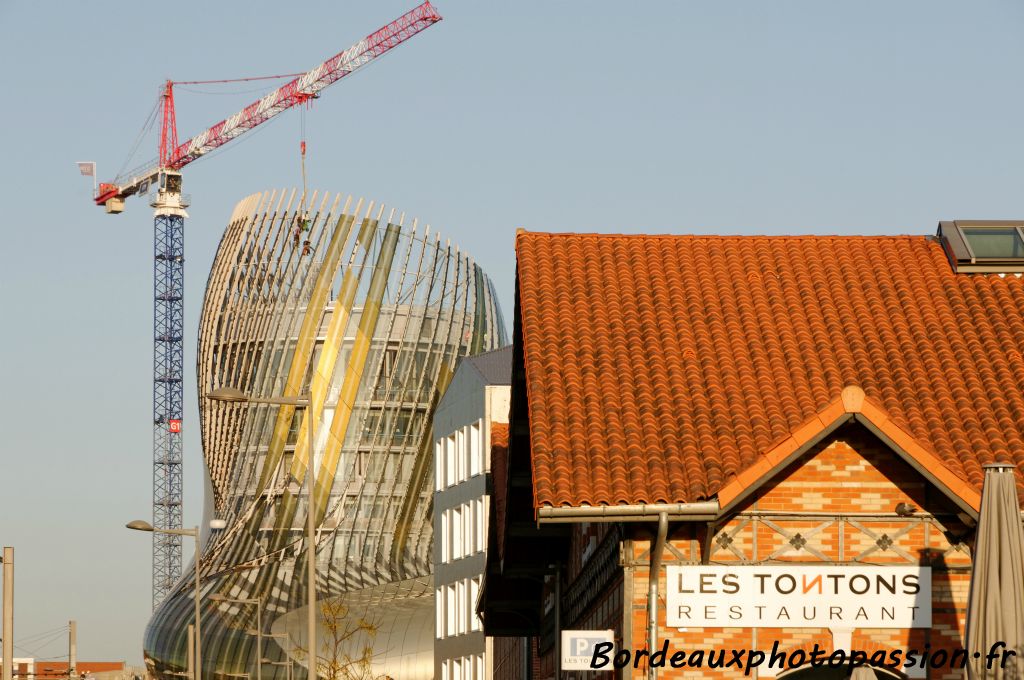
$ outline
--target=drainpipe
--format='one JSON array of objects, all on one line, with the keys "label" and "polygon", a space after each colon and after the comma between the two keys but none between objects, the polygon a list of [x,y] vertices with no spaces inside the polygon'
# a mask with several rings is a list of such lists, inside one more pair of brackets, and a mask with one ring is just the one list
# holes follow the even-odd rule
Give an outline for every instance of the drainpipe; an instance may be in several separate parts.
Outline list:
[{"label": "drainpipe", "polygon": [[555,647],[554,655],[555,659],[555,678],[562,678],[561,663],[561,597],[561,563],[557,563],[555,568],[554,599],[555,639],[554,641]]},{"label": "drainpipe", "polygon": [[[668,515],[665,511],[658,515],[658,526],[656,539],[652,547],[650,557],[648,609],[649,619],[649,651],[652,656],[657,645],[658,625],[658,609],[659,579],[662,560],[662,555],[667,537],[668,525]],[[648,656],[648,680],[657,680],[657,668],[650,663],[651,656]]]},{"label": "drainpipe", "polygon": [[[711,521],[717,518],[721,509],[717,500],[689,503],[668,503],[628,505],[563,507],[538,507],[536,517],[538,524],[548,524],[590,522],[658,522],[658,533],[650,558],[648,599],[650,652],[654,652],[657,636],[657,616],[658,578],[661,566],[661,557],[666,540],[669,521]],[[648,664],[648,679],[653,680],[657,679],[657,671]]]}]

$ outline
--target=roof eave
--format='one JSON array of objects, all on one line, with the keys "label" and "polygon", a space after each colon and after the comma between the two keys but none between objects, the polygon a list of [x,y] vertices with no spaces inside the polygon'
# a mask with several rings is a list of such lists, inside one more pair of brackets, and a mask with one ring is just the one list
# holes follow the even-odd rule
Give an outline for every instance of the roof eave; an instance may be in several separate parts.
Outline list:
[{"label": "roof eave", "polygon": [[556,507],[546,506],[537,509],[537,523],[542,524],[592,522],[657,522],[661,515],[666,515],[669,521],[709,521],[719,518],[720,508],[717,500],[690,503],[654,504],[632,504],[628,505]]}]

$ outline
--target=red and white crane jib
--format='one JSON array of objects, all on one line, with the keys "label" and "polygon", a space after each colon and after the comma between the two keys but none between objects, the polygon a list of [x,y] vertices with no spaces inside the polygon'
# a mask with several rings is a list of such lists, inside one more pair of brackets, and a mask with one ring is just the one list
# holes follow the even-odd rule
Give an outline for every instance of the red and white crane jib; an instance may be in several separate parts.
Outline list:
[{"label": "red and white crane jib", "polygon": [[[428,0],[420,5],[343,51],[253,103],[231,117],[220,122],[178,146],[170,155],[166,168],[177,170],[279,114],[316,96],[320,91],[442,19]],[[94,200],[97,205],[104,205],[109,199],[120,199],[138,192],[141,186],[155,180],[162,168],[159,161],[155,161],[147,170],[131,173],[131,177],[119,177],[114,182],[101,184]]]}]

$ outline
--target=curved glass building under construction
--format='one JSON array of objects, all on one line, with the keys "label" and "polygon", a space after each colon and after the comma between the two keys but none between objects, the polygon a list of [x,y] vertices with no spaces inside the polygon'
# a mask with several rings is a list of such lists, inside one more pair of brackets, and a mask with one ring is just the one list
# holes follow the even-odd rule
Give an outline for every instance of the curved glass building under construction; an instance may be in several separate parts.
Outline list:
[{"label": "curved glass building under construction", "polygon": [[[303,398],[310,394],[311,408],[200,400],[202,438],[215,515],[228,525],[207,537],[200,558],[202,678],[256,676],[258,662],[263,679],[305,676],[309,645],[306,635],[308,464],[315,464],[316,580],[320,677],[389,677],[407,680],[432,677],[433,599],[431,578],[432,414],[459,357],[503,346],[506,334],[492,285],[479,266],[436,234],[383,207],[329,194],[301,201],[294,192],[254,194],[238,204],[223,237],[208,282],[200,326],[197,369],[200,393],[231,386],[255,398]],[[188,626],[194,623],[191,571],[155,611],[145,634],[145,654],[152,673],[163,678],[180,675],[188,668]],[[307,418],[313,418],[314,442],[307,439]]]}]

